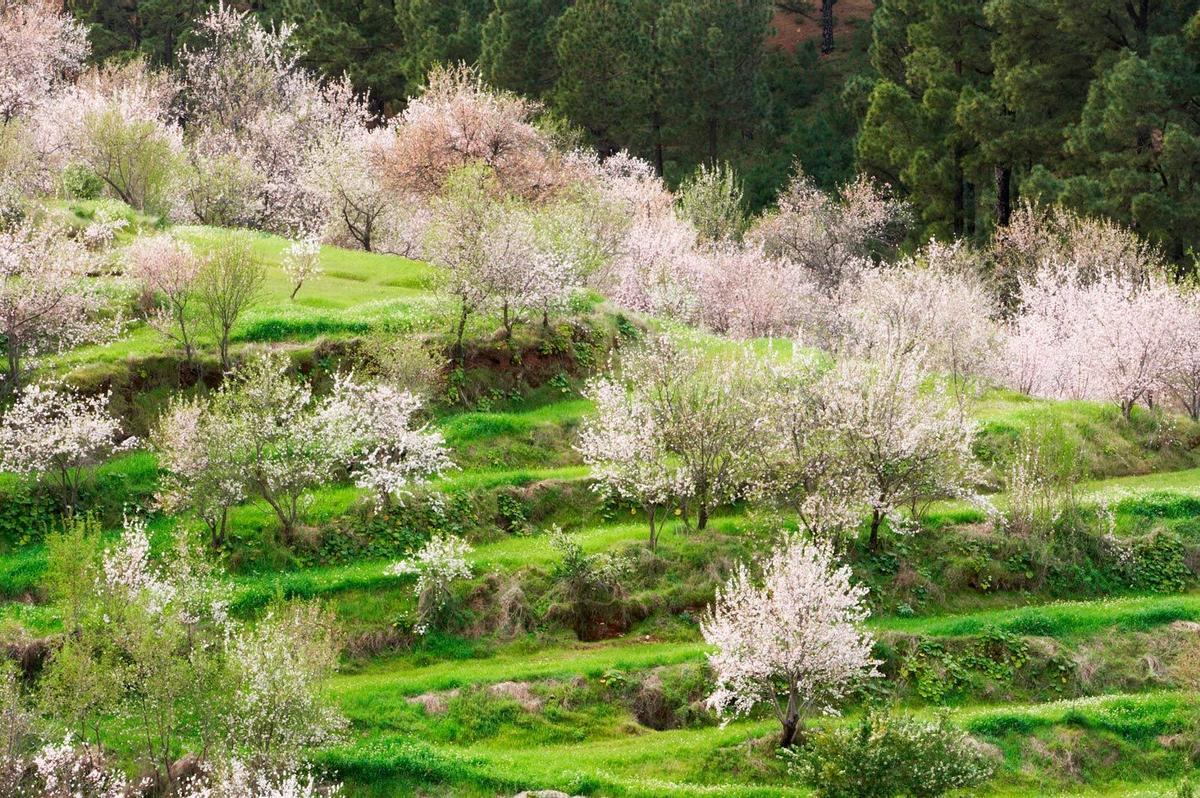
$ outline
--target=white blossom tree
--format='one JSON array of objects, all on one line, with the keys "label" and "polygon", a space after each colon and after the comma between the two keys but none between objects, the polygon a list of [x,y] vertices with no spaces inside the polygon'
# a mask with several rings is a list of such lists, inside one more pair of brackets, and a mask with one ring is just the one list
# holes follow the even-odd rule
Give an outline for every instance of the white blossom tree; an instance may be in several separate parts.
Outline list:
[{"label": "white blossom tree", "polygon": [[194,40],[180,52],[182,103],[188,121],[192,168],[189,172],[191,205],[207,213],[247,215],[253,225],[291,235],[327,215],[324,196],[306,177],[318,149],[357,134],[369,117],[364,99],[356,94],[346,79],[323,83],[299,64],[304,53],[295,46],[290,25],[265,29],[252,14],[222,3],[212,7],[197,21]]},{"label": "white blossom tree", "polygon": [[769,365],[770,374],[768,385],[757,408],[757,445],[752,449],[757,462],[751,488],[755,496],[794,511],[804,531],[813,539],[830,542],[838,549],[849,531],[855,530],[867,503],[867,480],[859,463],[850,457],[844,429],[839,425],[831,406],[830,367],[814,354],[799,349],[798,345],[791,355]]},{"label": "white blossom tree", "polygon": [[455,582],[470,578],[473,573],[473,567],[469,560],[473,548],[459,536],[436,534],[410,558],[397,562],[388,568],[388,573],[397,576],[416,575],[415,591],[418,601],[417,634],[423,634],[442,621],[451,605],[453,597],[451,589]]},{"label": "white blossom tree", "polygon": [[154,304],[147,311],[147,323],[163,336],[181,345],[188,363],[194,360],[195,340],[192,324],[196,300],[196,283],[203,262],[186,243],[164,234],[136,239],[126,254],[130,275],[140,282],[149,302]]},{"label": "white blossom tree", "polygon": [[315,236],[308,236],[291,243],[284,251],[282,261],[282,268],[293,284],[290,299],[294,300],[304,282],[320,275],[324,271],[320,265],[321,247],[319,239]]},{"label": "white blossom tree", "polygon": [[1153,403],[1155,396],[1167,393],[1181,358],[1186,357],[1186,324],[1180,290],[1157,273],[1148,273],[1135,280],[1117,273],[1102,273],[1090,278],[1073,264],[1051,261],[1042,266],[1032,278],[1020,281],[1021,310],[1011,324],[1005,367],[1008,382],[1038,395],[1059,398],[1108,400],[1117,403],[1126,418],[1138,402]]},{"label": "white blossom tree", "polygon": [[120,442],[120,423],[108,411],[109,395],[84,396],[64,387],[33,384],[24,388],[0,419],[0,469],[35,477],[49,482],[57,492],[65,512],[71,512],[77,507],[81,488],[92,468],[114,453],[130,447],[137,442],[132,437]]},{"label": "white blossom tree", "polygon": [[977,426],[939,384],[927,388],[921,353],[886,352],[872,361],[846,359],[839,363],[829,380],[828,405],[831,420],[843,441],[845,457],[862,476],[865,484],[865,496],[871,515],[869,547],[878,549],[881,522],[888,517],[899,526],[897,511],[907,502],[912,508],[914,522],[920,517],[921,503],[943,496],[973,496],[977,467],[972,448]]},{"label": "white blossom tree", "polygon": [[227,419],[209,411],[206,403],[198,399],[175,398],[162,414],[151,434],[151,441],[159,457],[159,483],[156,500],[160,508],[169,513],[191,510],[205,523],[212,548],[223,546],[227,538],[229,509],[246,498],[247,486],[236,456],[236,441]]},{"label": "white blossom tree", "polygon": [[0,231],[0,336],[6,349],[5,391],[10,393],[20,386],[28,358],[72,345],[105,340],[121,329],[120,319],[115,316],[104,317],[112,304],[97,282],[89,277],[93,259],[79,243],[68,238],[62,231],[27,223],[9,231]]},{"label": "white blossom tree", "polygon": [[685,512],[695,506],[697,528],[705,529],[713,507],[737,497],[752,472],[751,451],[759,434],[753,422],[755,404],[761,395],[765,376],[762,361],[748,349],[704,353],[697,345],[678,336],[659,335],[625,354],[613,378],[646,411],[662,444],[655,450],[677,464],[677,474],[688,482],[677,482],[676,495],[682,499]]},{"label": "white blossom tree", "polygon": [[609,377],[602,377],[590,383],[584,394],[596,405],[596,413],[584,420],[577,448],[597,481],[594,487],[642,509],[649,525],[649,546],[653,551],[658,543],[660,514],[682,503],[690,493],[691,481],[685,470],[671,460],[665,441],[649,405],[623,384]]},{"label": "white blossom tree", "polygon": [[836,713],[836,705],[856,683],[878,674],[871,656],[873,638],[861,626],[870,613],[864,602],[868,589],[853,583],[849,567],[837,563],[828,546],[791,537],[778,545],[762,563],[760,580],[745,563],[738,563],[729,581],[718,591],[711,609],[700,622],[704,641],[717,649],[708,656],[717,686],[707,703],[724,718],[746,714],[762,703],[771,706],[782,727],[780,746],[790,748],[802,734],[803,718],[815,712]]},{"label": "white blossom tree", "polygon": [[[290,545],[312,490],[345,474],[382,503],[402,496],[415,484],[451,466],[440,434],[415,425],[421,402],[411,394],[388,386],[359,383],[350,376],[339,376],[330,395],[317,399],[309,386],[290,377],[285,358],[265,354],[246,363],[224,383],[209,405],[199,410],[184,404],[165,420],[166,428],[159,432],[172,473],[164,499],[188,504],[211,519],[222,519],[229,502],[243,490],[264,500],[278,517],[284,542]],[[223,443],[208,441],[206,430],[221,434]],[[209,496],[191,496],[192,491],[212,491]]]}]

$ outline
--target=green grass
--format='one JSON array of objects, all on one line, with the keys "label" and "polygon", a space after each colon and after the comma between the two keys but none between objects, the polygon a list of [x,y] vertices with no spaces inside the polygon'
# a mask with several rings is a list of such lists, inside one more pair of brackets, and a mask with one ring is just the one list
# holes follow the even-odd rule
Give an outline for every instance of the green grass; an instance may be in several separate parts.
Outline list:
[{"label": "green grass", "polygon": [[[324,273],[305,282],[294,301],[289,298],[293,286],[280,266],[287,240],[263,233],[247,232],[254,239],[254,249],[268,267],[261,300],[240,319],[232,334],[236,343],[295,341],[360,334],[382,323],[402,328],[423,329],[442,316],[442,305],[430,288],[435,271],[426,264],[397,256],[352,251],[328,246],[322,248],[321,263]],[[48,360],[56,372],[63,373],[78,367],[120,363],[129,359],[161,353],[170,348],[163,338],[143,324],[136,324],[120,339],[110,344],[83,346]],[[176,227],[175,234],[200,249],[215,244],[227,232],[205,227]],[[204,346],[212,343],[202,338]]]},{"label": "green grass", "polygon": [[[708,534],[685,533],[677,520],[664,525],[661,556],[672,568],[647,575],[635,598],[657,612],[630,633],[599,643],[579,643],[551,623],[511,642],[434,635],[409,649],[355,660],[327,688],[354,724],[346,743],[317,757],[348,781],[347,796],[493,796],[536,787],[600,796],[715,796],[761,798],[809,794],[789,780],[764,739],[776,733],[775,721],[765,718],[656,732],[639,725],[625,705],[557,707],[537,718],[511,711],[480,739],[461,741],[447,731],[457,721],[430,717],[408,700],[415,695],[513,682],[586,690],[610,678],[640,678],[653,669],[702,662],[706,651],[692,620],[665,616],[664,607],[695,612],[734,556],[753,546],[757,518],[737,510],[717,515]],[[620,551],[647,539],[641,516],[611,518],[573,504],[588,493],[589,474],[574,448],[578,425],[592,410],[589,402],[551,383],[520,398],[493,390],[475,410],[439,409],[431,423],[443,433],[459,466],[429,486],[457,498],[498,502],[484,493],[546,497],[519,533],[474,528],[475,589],[494,572],[529,575],[535,585],[560,557],[540,530],[559,521],[576,532],[585,552]],[[982,690],[956,701],[953,719],[1003,750],[1004,762],[990,795],[1156,796],[1173,786],[1177,761],[1164,759],[1155,738],[1177,731],[1197,710],[1197,697],[1178,692],[1144,692],[1038,704],[1003,705]],[[1091,474],[1107,478],[1079,486],[1087,502],[1103,501],[1116,512],[1120,533],[1160,523],[1200,531],[1200,459],[1185,447],[1158,445],[1155,417],[1139,409],[1128,422],[1108,403],[1041,401],[1003,390],[988,390],[971,409],[982,426],[981,455],[1002,456],[1027,428],[1061,427]],[[255,250],[269,266],[263,299],[233,331],[238,346],[287,343],[300,350],[318,340],[356,336],[383,324],[414,332],[444,334],[444,308],[432,291],[433,269],[405,258],[323,248],[323,275],[305,284],[294,301],[280,262],[286,240],[253,232]],[[871,618],[869,628],[881,637],[963,638],[998,630],[1068,647],[1110,638],[1131,639],[1176,621],[1200,621],[1200,593],[1052,602],[1036,590],[990,594],[967,591],[914,605],[962,608],[954,614]],[[288,556],[245,560],[230,585],[233,608],[248,616],[278,596],[325,600],[352,634],[388,632],[413,613],[412,578],[387,575],[388,560],[375,556],[342,564],[299,568]],[[134,325],[124,338],[108,345],[83,347],[49,359],[53,371],[102,376],[168,350],[163,340],[143,325]],[[107,463],[98,476],[114,524],[124,503],[147,503],[154,486],[154,456],[138,452]],[[1026,750],[1076,733],[1114,753],[1115,764],[1091,763],[1076,784],[1049,777]],[[28,530],[0,556],[0,592],[11,598],[37,597],[46,567],[38,530]],[[360,518],[362,492],[337,484],[313,492],[305,523],[320,526]],[[0,604],[0,631],[40,636],[58,631],[58,615],[45,605],[16,600]],[[230,522],[246,547],[275,535],[276,520],[265,504],[235,507]],[[935,507],[943,530],[979,521],[979,511],[948,501]],[[223,232],[194,226],[175,232],[200,247],[212,244]],[[712,335],[697,335],[698,345],[717,357],[736,345]],[[791,342],[760,340],[749,344],[761,354],[785,355]],[[148,408],[163,398],[148,390],[135,398]],[[913,698],[914,711],[928,714],[936,708]],[[153,528],[162,531],[175,520],[158,518]],[[1180,420],[1185,439],[1196,427]],[[0,473],[0,492],[14,479]],[[1030,687],[1031,698],[1054,693]],[[873,574],[871,561],[855,565]]]}]

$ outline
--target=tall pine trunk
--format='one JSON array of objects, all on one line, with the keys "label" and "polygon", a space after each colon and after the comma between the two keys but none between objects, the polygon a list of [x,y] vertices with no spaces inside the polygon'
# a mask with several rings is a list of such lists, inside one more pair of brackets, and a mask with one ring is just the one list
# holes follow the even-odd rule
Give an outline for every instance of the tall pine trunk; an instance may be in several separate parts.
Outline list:
[{"label": "tall pine trunk", "polygon": [[995,225],[997,229],[1008,226],[1011,220],[1012,206],[1012,168],[1008,166],[995,166],[994,172],[996,200],[995,213]]},{"label": "tall pine trunk", "polygon": [[833,8],[837,0],[821,0],[821,15],[822,37],[821,53],[826,54],[831,53],[834,49],[834,21]]}]

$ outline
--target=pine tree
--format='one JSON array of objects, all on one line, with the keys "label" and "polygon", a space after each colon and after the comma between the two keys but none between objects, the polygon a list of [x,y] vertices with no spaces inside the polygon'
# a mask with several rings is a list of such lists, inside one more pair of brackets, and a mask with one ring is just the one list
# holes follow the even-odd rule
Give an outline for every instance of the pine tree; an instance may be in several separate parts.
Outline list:
[{"label": "pine tree", "polygon": [[568,0],[495,0],[495,4],[485,21],[481,37],[480,67],[484,78],[492,85],[533,97],[546,96],[555,78],[555,55],[550,33],[558,19],[571,4]]},{"label": "pine tree", "polygon": [[396,23],[405,43],[400,58],[410,94],[419,89],[430,69],[437,64],[476,63],[480,56],[482,27],[492,4],[489,0],[394,0]]},{"label": "pine tree", "polygon": [[632,0],[579,0],[558,19],[553,33],[557,72],[551,95],[553,108],[585,129],[601,153],[611,153],[624,148],[637,148],[649,127],[646,109],[651,101],[652,87],[651,65],[655,56],[650,38],[636,16]]},{"label": "pine tree", "polygon": [[[316,71],[330,75],[347,74],[359,92],[369,91],[376,111],[395,113],[403,102],[410,79],[403,69],[404,40],[398,24],[393,0],[284,0],[278,16],[296,26],[295,41],[305,52],[305,64]],[[424,75],[415,75],[410,78],[418,83]]]},{"label": "pine tree", "polygon": [[914,0],[885,0],[880,7],[886,27],[876,28],[871,57],[884,78],[874,85],[858,145],[859,163],[869,171],[907,191],[926,225],[918,234],[961,235],[978,232],[975,209],[980,178],[974,135],[960,123],[958,108],[988,86],[991,70],[989,52],[992,35],[983,16],[983,0],[949,0],[932,4]]},{"label": "pine tree", "polygon": [[751,136],[766,116],[769,102],[762,71],[766,39],[773,11],[773,3],[768,0],[674,0],[663,9],[659,22],[662,33],[663,74],[667,91],[684,113],[681,126],[692,151],[715,163],[720,156],[722,140],[731,135]]}]

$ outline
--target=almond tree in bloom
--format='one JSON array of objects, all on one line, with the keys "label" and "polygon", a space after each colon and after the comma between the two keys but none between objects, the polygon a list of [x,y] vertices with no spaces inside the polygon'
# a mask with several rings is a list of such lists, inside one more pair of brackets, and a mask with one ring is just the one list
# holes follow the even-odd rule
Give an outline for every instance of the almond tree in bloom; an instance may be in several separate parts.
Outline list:
[{"label": "almond tree in bloom", "polygon": [[398,194],[431,197],[440,194],[448,178],[456,171],[471,164],[483,164],[491,170],[505,193],[533,200],[556,191],[561,181],[561,170],[556,168],[556,157],[549,138],[531,123],[539,106],[515,94],[487,88],[475,69],[462,65],[433,68],[423,91],[411,100],[394,123],[395,136],[383,162],[385,180]]},{"label": "almond tree in bloom", "polygon": [[22,390],[0,420],[0,469],[38,478],[51,484],[59,495],[64,511],[70,513],[77,507],[80,490],[92,468],[116,452],[129,448],[137,441],[131,438],[119,444],[120,424],[108,411],[109,395],[86,397],[64,387],[32,384]]},{"label": "almond tree in bloom", "polygon": [[579,265],[572,252],[566,251],[542,228],[537,210],[503,194],[494,174],[488,167],[472,166],[450,175],[444,194],[433,201],[433,222],[426,246],[431,262],[440,267],[441,291],[455,298],[458,305],[455,346],[460,363],[464,357],[463,340],[469,318],[483,312],[494,311],[500,316],[511,357],[516,355],[512,329],[538,311],[546,317],[551,310],[561,306],[582,286]]},{"label": "almond tree in bloom", "polygon": [[1051,262],[1041,267],[1033,278],[1021,281],[1021,312],[1012,322],[1008,344],[1007,381],[1032,393],[1055,398],[1096,399],[1116,402],[1127,418],[1137,402],[1153,403],[1155,396],[1165,393],[1187,350],[1180,337],[1187,329],[1179,290],[1153,272],[1136,281],[1112,272],[1093,277],[1080,273],[1074,264]]},{"label": "almond tree in bloom", "polygon": [[539,312],[544,325],[548,325],[549,314],[566,307],[570,298],[583,287],[579,269],[574,253],[557,246],[547,236],[536,210],[519,206],[509,206],[504,209],[486,238],[484,268],[480,276],[492,308],[498,310],[511,360],[517,358],[513,333],[516,325],[529,322]]},{"label": "almond tree in bloom", "polygon": [[831,407],[829,367],[818,357],[797,348],[789,358],[769,364],[768,385],[757,408],[758,445],[753,450],[757,461],[751,491],[758,497],[796,512],[802,528],[811,538],[841,547],[847,534],[856,528],[867,502],[867,482],[859,463],[850,457],[844,430],[840,428]]},{"label": "almond tree in bloom", "polygon": [[1176,301],[1177,321],[1175,327],[1175,337],[1176,347],[1173,366],[1167,378],[1167,388],[1193,420],[1200,420],[1200,295],[1194,290],[1181,292]]},{"label": "almond tree in bloom", "polygon": [[474,572],[469,557],[473,549],[466,541],[456,535],[434,535],[413,557],[397,562],[388,568],[388,573],[397,576],[416,574],[415,592],[418,599],[418,617],[415,629],[418,634],[423,634],[443,621],[451,605],[453,597],[451,589],[454,582],[470,578]]},{"label": "almond tree in bloom", "polygon": [[335,376],[333,389],[318,410],[318,418],[326,437],[342,448],[336,456],[349,470],[357,486],[369,491],[380,505],[403,500],[413,487],[454,468],[441,433],[418,423],[418,418],[424,408],[422,400],[411,391],[384,384],[360,382],[351,374]]},{"label": "almond tree in bloom", "polygon": [[809,177],[798,170],[779,197],[777,210],[762,217],[748,234],[751,240],[760,242],[770,252],[808,269],[825,290],[833,290],[854,276],[861,268],[862,259],[890,248],[901,236],[908,213],[903,204],[891,199],[867,177],[860,177],[843,187],[836,197],[823,193]]},{"label": "almond tree in bloom", "polygon": [[872,550],[878,550],[880,525],[886,517],[899,527],[898,509],[908,502],[917,520],[922,502],[945,496],[973,497],[971,490],[977,479],[972,443],[977,429],[940,383],[927,389],[921,365],[923,354],[886,352],[872,361],[846,359],[839,363],[830,377],[828,397],[830,417],[843,440],[846,459],[864,478],[865,496],[871,515],[869,544]]},{"label": "almond tree in bloom", "polygon": [[[421,403],[410,394],[387,386],[364,385],[349,377],[338,377],[331,395],[317,400],[308,385],[291,379],[283,357],[267,355],[249,361],[222,386],[211,403],[200,412],[183,405],[166,417],[156,436],[169,454],[168,501],[182,501],[174,491],[221,491],[212,496],[191,496],[186,502],[211,518],[220,518],[239,491],[262,498],[278,516],[284,542],[290,545],[311,491],[345,473],[382,502],[404,495],[412,484],[444,471],[450,464],[440,435],[415,426],[414,417]],[[223,442],[209,441],[208,432],[220,432]]]},{"label": "almond tree in bloom", "polygon": [[643,509],[649,525],[649,544],[652,551],[656,548],[659,534],[659,514],[681,504],[690,495],[691,481],[685,470],[671,459],[661,429],[657,426],[650,405],[613,377],[602,377],[590,382],[584,395],[596,405],[596,413],[584,420],[577,447],[596,481],[594,488]]},{"label": "almond tree in bloom", "polygon": [[1115,277],[1136,285],[1152,274],[1162,272],[1166,265],[1163,253],[1132,230],[1112,221],[1084,216],[1060,206],[1046,208],[1027,202],[1014,212],[1010,224],[998,229],[991,245],[993,271],[1003,306],[1011,312],[1021,304],[1022,287],[1036,280],[1038,272],[1052,263],[1067,264],[1081,282],[1088,283],[1101,276]]},{"label": "almond tree in bloom", "polygon": [[405,225],[402,215],[417,214],[415,203],[397,203],[397,197],[386,190],[379,175],[383,158],[395,135],[389,127],[381,125],[370,129],[364,128],[321,142],[314,153],[305,178],[323,197],[327,209],[326,234],[334,243],[349,241],[367,251],[393,251],[397,249],[396,239]]},{"label": "almond tree in bloom", "polygon": [[974,256],[961,241],[949,246],[933,241],[915,257],[892,268],[867,271],[858,282],[844,290],[842,348],[866,358],[877,352],[923,353],[926,369],[948,375],[956,396],[962,398],[965,378],[978,374],[991,365],[998,351],[1000,333],[993,319],[996,310],[992,292],[978,274]]},{"label": "almond tree in bloom", "polygon": [[750,474],[752,449],[756,441],[754,408],[761,395],[764,374],[760,360],[748,350],[707,354],[685,340],[663,335],[654,338],[624,356],[614,380],[629,393],[630,400],[646,409],[668,461],[677,463],[677,495],[684,499],[683,510],[695,506],[697,527],[705,529],[713,507],[737,497]]},{"label": "almond tree in bloom", "polygon": [[483,275],[488,266],[490,232],[499,226],[503,213],[495,185],[486,169],[476,167],[461,170],[450,177],[443,195],[432,201],[433,222],[430,228],[426,248],[431,263],[439,268],[438,277],[440,290],[454,298],[458,305],[455,345],[456,356],[461,366],[465,358],[463,342],[467,324],[471,317],[481,311],[491,299]]},{"label": "almond tree in bloom", "polygon": [[230,692],[231,710],[225,724],[224,755],[272,781],[293,779],[301,767],[307,749],[336,742],[349,724],[321,689],[324,683],[338,668],[340,641],[333,616],[314,605],[297,604],[274,608],[255,624],[236,630],[227,641],[225,654],[229,663],[227,688]]},{"label": "almond tree in bloom", "polygon": [[[62,612],[67,633],[50,657],[41,684],[41,703],[58,717],[64,718],[87,744],[78,746],[70,739],[58,749],[45,749],[47,780],[51,774],[63,788],[53,795],[110,795],[89,790],[108,784],[109,765],[102,755],[100,728],[118,718],[127,730],[149,783],[164,795],[231,798],[317,795],[301,761],[306,747],[335,741],[347,724],[326,697],[324,682],[337,666],[341,642],[329,614],[312,605],[275,605],[257,623],[236,622],[227,612],[229,584],[223,573],[181,534],[165,552],[153,551],[144,520],[127,517],[119,541],[105,547],[97,523],[81,517],[46,538],[51,591]],[[189,751],[205,765],[190,777],[182,777],[176,759]],[[80,778],[83,763],[90,765],[86,780]]]},{"label": "almond tree in bloom", "polygon": [[873,639],[861,626],[870,613],[864,602],[868,589],[853,583],[849,567],[837,563],[828,544],[816,544],[797,538],[787,538],[763,561],[759,580],[745,563],[738,563],[729,581],[718,590],[712,606],[699,625],[705,641],[717,650],[708,656],[717,687],[706,703],[726,719],[747,714],[762,703],[771,706],[782,727],[780,746],[790,748],[802,735],[803,719],[814,713],[836,714],[836,705],[857,682],[879,674],[871,654]]},{"label": "almond tree in bloom", "polygon": [[320,265],[321,245],[319,239],[314,236],[309,236],[293,242],[283,251],[282,268],[293,284],[293,289],[290,296],[293,301],[305,281],[319,276],[324,271]]},{"label": "almond tree in bloom", "polygon": [[249,13],[218,3],[196,22],[195,44],[181,50],[182,103],[189,126],[190,171],[188,192],[192,207],[219,214],[248,215],[252,224],[288,234],[311,227],[313,219],[324,219],[327,213],[322,194],[305,178],[318,149],[357,134],[369,118],[364,98],[355,94],[347,79],[323,83],[300,66],[301,52],[294,44],[290,26],[267,30]]},{"label": "almond tree in bloom", "polygon": [[162,511],[175,514],[191,509],[208,528],[210,544],[216,550],[227,540],[229,509],[245,499],[247,488],[236,454],[234,432],[224,417],[208,411],[203,400],[176,398],[168,406],[152,431],[151,441],[159,458],[159,479],[156,500]]},{"label": "almond tree in bloom", "polygon": [[68,15],[59,13],[54,5],[36,0],[6,0],[0,7],[0,128],[15,117],[26,114],[47,99],[55,89],[81,71],[90,51],[86,28]]},{"label": "almond tree in bloom", "polygon": [[3,388],[10,394],[20,386],[27,358],[68,346],[104,340],[120,328],[119,320],[104,320],[101,313],[109,308],[109,300],[88,275],[93,260],[82,246],[57,230],[26,223],[13,230],[0,231],[0,337],[4,342],[7,359]]},{"label": "almond tree in bloom", "polygon": [[741,338],[788,336],[819,329],[822,323],[821,308],[829,303],[808,270],[782,258],[770,256],[755,244],[728,244],[708,247],[702,254],[706,262],[699,290],[701,301],[700,319],[704,325],[713,331]]},{"label": "almond tree in bloom", "polygon": [[195,349],[194,333],[191,328],[192,316],[196,300],[196,284],[202,262],[189,245],[165,234],[136,239],[126,253],[130,276],[139,281],[144,292],[154,305],[147,313],[147,323],[167,339],[181,346],[189,363],[193,362]]},{"label": "almond tree in bloom", "polygon": [[181,160],[183,146],[182,131],[177,123],[173,103],[177,90],[176,84],[164,74],[151,71],[141,60],[126,64],[95,69],[84,75],[71,89],[61,92],[54,103],[39,109],[36,122],[56,159],[85,166],[102,180],[110,194],[137,209],[161,213],[170,210],[169,198]]}]

